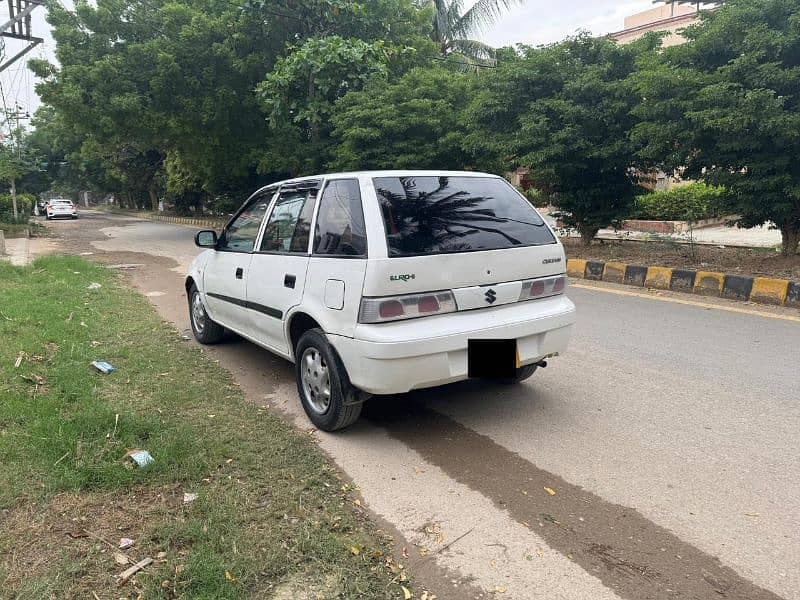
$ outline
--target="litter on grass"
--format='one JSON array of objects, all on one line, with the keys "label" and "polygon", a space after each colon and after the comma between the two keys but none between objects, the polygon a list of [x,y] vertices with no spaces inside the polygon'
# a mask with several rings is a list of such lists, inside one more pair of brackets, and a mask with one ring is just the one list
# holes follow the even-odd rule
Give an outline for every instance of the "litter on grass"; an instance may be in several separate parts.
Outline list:
[{"label": "litter on grass", "polygon": [[153,559],[150,557],[148,557],[138,562],[118,575],[117,576],[117,581],[118,585],[122,585],[128,581],[131,577],[152,563],[153,563]]},{"label": "litter on grass", "polygon": [[190,504],[195,501],[198,497],[198,493],[193,493],[185,492],[183,496],[183,503],[186,504]]},{"label": "litter on grass", "polygon": [[130,538],[124,538],[124,537],[120,539],[118,547],[121,549],[127,549],[133,546],[134,544],[134,540]]},{"label": "litter on grass", "polygon": [[148,451],[139,449],[133,449],[126,452],[126,457],[130,458],[134,462],[140,467],[143,468],[155,462],[154,458],[150,454]]},{"label": "litter on grass", "polygon": [[91,282],[87,287],[87,289],[92,290],[96,289],[100,289],[102,287],[100,283],[95,282]]},{"label": "litter on grass", "polygon": [[114,367],[108,363],[104,361],[93,361],[91,364],[99,371],[103,373],[107,374],[111,373],[115,371]]}]

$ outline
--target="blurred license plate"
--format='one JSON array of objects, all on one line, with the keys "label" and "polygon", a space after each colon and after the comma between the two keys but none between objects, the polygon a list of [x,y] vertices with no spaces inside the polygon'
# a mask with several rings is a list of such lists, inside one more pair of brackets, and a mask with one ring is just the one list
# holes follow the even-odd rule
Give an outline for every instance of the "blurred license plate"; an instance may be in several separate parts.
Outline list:
[{"label": "blurred license plate", "polygon": [[514,377],[519,364],[516,339],[484,339],[476,340],[470,339],[468,343],[468,376],[477,378],[500,379],[509,379]]}]

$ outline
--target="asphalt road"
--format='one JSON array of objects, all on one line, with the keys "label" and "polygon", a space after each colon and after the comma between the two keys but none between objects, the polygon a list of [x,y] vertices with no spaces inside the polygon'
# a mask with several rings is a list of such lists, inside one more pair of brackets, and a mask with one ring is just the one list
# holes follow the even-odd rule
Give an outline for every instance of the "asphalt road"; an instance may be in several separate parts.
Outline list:
[{"label": "asphalt road", "polygon": [[[372,399],[357,426],[335,435],[315,433],[320,445],[359,488],[364,503],[398,539],[398,552],[406,546],[411,574],[442,598],[655,599],[800,599],[800,311],[759,308],[745,304],[668,294],[634,293],[630,287],[580,284],[568,290],[579,311],[570,351],[522,385],[510,388],[473,381],[407,395]],[[63,250],[109,263],[140,265],[129,270],[136,284],[180,331],[189,331],[181,275],[196,252],[191,228],[85,212],[81,221],[53,223]],[[299,408],[290,365],[244,341],[234,339],[207,351],[230,369],[254,403],[277,408],[303,429],[311,427]]]}]

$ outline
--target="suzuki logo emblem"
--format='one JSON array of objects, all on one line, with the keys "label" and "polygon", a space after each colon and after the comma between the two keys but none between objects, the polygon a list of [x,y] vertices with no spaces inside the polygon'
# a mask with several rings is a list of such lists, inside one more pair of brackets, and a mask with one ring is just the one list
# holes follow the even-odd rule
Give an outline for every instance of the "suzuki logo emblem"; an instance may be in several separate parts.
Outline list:
[{"label": "suzuki logo emblem", "polygon": [[495,302],[496,300],[496,293],[493,289],[489,289],[485,294],[485,298],[488,303],[491,304]]}]

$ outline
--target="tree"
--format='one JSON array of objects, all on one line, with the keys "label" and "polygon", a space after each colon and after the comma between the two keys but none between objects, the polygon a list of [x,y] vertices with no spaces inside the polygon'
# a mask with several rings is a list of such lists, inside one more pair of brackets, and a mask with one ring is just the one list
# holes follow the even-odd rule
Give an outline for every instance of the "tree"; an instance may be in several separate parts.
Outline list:
[{"label": "tree", "polygon": [[463,123],[464,111],[472,95],[475,77],[449,70],[442,66],[414,69],[392,84],[376,84],[363,91],[349,93],[337,102],[331,119],[333,124],[334,158],[331,165],[333,169],[437,168],[462,169],[469,164],[469,158],[462,149]]},{"label": "tree", "polygon": [[[257,88],[272,127],[276,130],[288,122],[301,128],[308,143],[300,147],[302,156],[296,164],[301,171],[314,172],[322,164],[328,132],[324,128],[329,119],[334,101],[351,90],[361,89],[365,82],[374,77],[384,80],[387,74],[386,57],[382,42],[378,41],[372,43],[357,39],[345,39],[338,36],[323,38],[309,38],[298,48],[279,60],[274,69]],[[283,161],[282,168],[291,166]]]},{"label": "tree", "polygon": [[[261,170],[283,171],[297,174],[318,171],[326,161],[331,142],[329,120],[335,101],[346,93],[359,90],[371,79],[386,81],[390,75],[399,74],[435,53],[425,39],[424,14],[413,6],[410,0],[383,0],[367,3],[350,0],[299,0],[281,8],[279,14],[294,31],[293,39],[289,41],[272,69],[257,87],[257,93],[268,119],[272,134],[266,144],[261,162]],[[276,7],[268,0],[251,0],[248,9],[267,18],[273,17]]]},{"label": "tree", "polygon": [[584,34],[543,48],[522,47],[520,58],[504,60],[495,73],[490,74],[485,89],[476,99],[469,112],[474,129],[464,143],[476,154],[478,162],[484,169],[500,171],[523,167],[529,170],[529,179],[549,195],[552,203],[563,211],[563,218],[568,226],[577,228],[584,243],[589,245],[599,229],[626,215],[638,189],[634,168],[635,148],[631,139],[631,131],[636,122],[631,113],[637,99],[629,79],[636,70],[637,57],[654,47],[656,40],[648,37],[623,47],[606,38],[594,38]]},{"label": "tree", "polygon": [[48,10],[48,20],[52,24],[59,67],[38,59],[29,62],[41,81],[36,88],[47,109],[56,112],[49,120],[56,138],[70,141],[66,160],[87,188],[105,187],[139,205],[153,205],[166,186],[165,157],[176,154],[195,175],[201,192],[207,195],[250,187],[259,160],[256,151],[266,138],[268,129],[253,89],[271,67],[291,34],[275,24],[266,24],[227,0],[136,0],[126,3],[115,0],[99,0],[96,7],[80,2],[73,13],[55,4]]},{"label": "tree", "polygon": [[17,140],[14,146],[0,146],[0,181],[9,184],[12,203],[12,214],[15,222],[20,219],[17,201],[17,185],[21,178],[27,175],[41,170],[41,157],[24,143],[22,130],[18,130],[11,136]]},{"label": "tree", "polygon": [[633,134],[643,145],[641,152],[644,159],[668,172],[677,171],[685,178],[701,180],[728,188],[728,211],[738,215],[739,226],[750,227],[772,222],[781,232],[783,256],[796,254],[800,240],[800,171],[796,158],[800,151],[800,0],[733,0],[714,11],[702,13],[700,23],[685,30],[686,44],[665,49],[660,55],[649,57],[636,79],[643,103],[635,110],[641,121]]},{"label": "tree", "polygon": [[444,57],[454,56],[461,57],[473,62],[494,61],[495,49],[488,45],[475,39],[475,35],[480,33],[488,26],[494,24],[501,15],[512,6],[523,0],[479,0],[464,12],[464,0],[429,0],[433,10],[432,36],[438,47],[440,54]]}]

